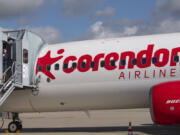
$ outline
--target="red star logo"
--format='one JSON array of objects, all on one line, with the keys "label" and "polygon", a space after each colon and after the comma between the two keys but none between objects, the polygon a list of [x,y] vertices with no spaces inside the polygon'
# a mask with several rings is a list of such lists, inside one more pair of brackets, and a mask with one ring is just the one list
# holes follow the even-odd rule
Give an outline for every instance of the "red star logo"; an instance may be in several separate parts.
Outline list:
[{"label": "red star logo", "polygon": [[[54,80],[55,78],[55,77],[51,72],[46,70],[47,65],[51,65],[63,58],[63,56],[59,56],[54,58],[51,58],[51,51],[48,51],[45,56],[38,58],[38,60],[36,68],[36,73],[37,75],[39,71],[38,70],[39,65],[43,66],[42,67],[42,71],[40,71],[50,78]],[[61,49],[56,52],[59,54],[60,54],[64,53],[64,49]]]}]

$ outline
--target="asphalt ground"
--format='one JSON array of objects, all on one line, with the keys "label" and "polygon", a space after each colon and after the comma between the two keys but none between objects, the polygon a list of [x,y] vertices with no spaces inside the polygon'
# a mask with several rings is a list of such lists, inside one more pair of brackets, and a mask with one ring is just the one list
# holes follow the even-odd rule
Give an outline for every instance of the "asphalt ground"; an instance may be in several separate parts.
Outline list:
[{"label": "asphalt ground", "polygon": [[[130,121],[132,123],[132,127],[133,135],[142,135],[146,134],[155,135],[180,135],[180,126],[158,126],[154,125],[152,121],[150,116],[149,109],[124,109],[122,110],[109,110],[93,111],[89,111],[89,113],[85,112],[67,112],[45,113],[36,113],[20,114],[20,117],[23,122],[23,130],[19,133],[12,133],[18,135],[25,135],[30,134],[37,135],[41,134],[46,135],[107,135],[128,135],[128,125]],[[11,121],[6,119],[4,124],[3,129],[0,130],[1,134],[8,134],[10,133],[5,133],[7,129],[8,123]],[[0,120],[0,125],[2,122]]]}]

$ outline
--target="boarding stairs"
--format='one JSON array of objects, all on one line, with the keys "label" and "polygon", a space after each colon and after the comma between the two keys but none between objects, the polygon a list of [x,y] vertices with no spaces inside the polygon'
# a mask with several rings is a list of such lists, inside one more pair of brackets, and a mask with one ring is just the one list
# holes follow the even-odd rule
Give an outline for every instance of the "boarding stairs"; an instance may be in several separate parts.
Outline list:
[{"label": "boarding stairs", "polygon": [[0,92],[0,106],[3,104],[10,95],[15,89],[16,88],[23,88],[22,84],[20,83],[18,83],[17,79],[16,81],[16,76],[17,74],[21,74],[22,73],[18,73],[13,71],[14,67],[15,64],[13,63],[12,67],[10,67],[4,72],[7,73],[10,71],[11,73],[11,75],[6,82],[1,85]]}]

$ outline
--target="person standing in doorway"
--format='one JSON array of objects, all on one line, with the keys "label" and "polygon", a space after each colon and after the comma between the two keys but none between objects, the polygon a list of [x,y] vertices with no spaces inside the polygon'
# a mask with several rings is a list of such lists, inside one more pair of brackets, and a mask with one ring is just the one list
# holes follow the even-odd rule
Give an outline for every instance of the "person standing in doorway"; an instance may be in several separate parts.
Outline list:
[{"label": "person standing in doorway", "polygon": [[6,80],[7,74],[5,71],[7,70],[8,66],[9,57],[8,56],[7,49],[3,49],[3,82],[7,81]]}]

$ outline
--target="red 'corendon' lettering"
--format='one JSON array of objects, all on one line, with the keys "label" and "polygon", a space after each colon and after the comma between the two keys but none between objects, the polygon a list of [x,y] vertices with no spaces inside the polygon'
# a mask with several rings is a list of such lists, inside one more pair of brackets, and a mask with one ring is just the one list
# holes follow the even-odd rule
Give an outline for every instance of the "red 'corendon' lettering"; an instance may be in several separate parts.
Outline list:
[{"label": "red 'corendon' lettering", "polygon": [[180,47],[172,49],[171,60],[170,66],[176,66],[176,62],[174,62],[174,56],[177,56],[180,51]]},{"label": "red 'corendon' lettering", "polygon": [[[158,67],[163,67],[168,63],[169,59],[169,51],[166,49],[160,49],[156,51],[154,55],[154,57],[158,58],[157,59],[157,63],[154,65]],[[161,53],[163,55],[162,58],[161,62],[160,60],[160,57]]]},{"label": "red 'corendon' lettering", "polygon": [[[69,66],[69,62],[72,61],[76,61],[78,59],[74,56],[71,56],[67,57],[64,61],[64,65],[66,62]],[[74,71],[75,70],[71,67],[67,69],[63,69],[64,72],[66,73],[70,73]]]},{"label": "red 'corendon' lettering", "polygon": [[[103,67],[107,70],[113,70],[117,69],[117,62],[120,62],[118,63],[119,67],[118,67],[121,71],[121,69],[125,69],[125,64],[123,65],[121,65],[121,61],[129,59],[128,60],[126,63],[128,69],[131,69],[135,67],[133,66],[137,66],[139,68],[147,68],[151,66],[152,62],[152,57],[154,61],[156,57],[157,61],[153,64],[157,67],[163,67],[167,65],[170,59],[170,66],[176,66],[177,62],[174,61],[174,56],[177,56],[180,51],[180,47],[172,49],[171,58],[170,56],[170,52],[168,49],[162,48],[155,51],[154,52],[154,57],[153,54],[154,44],[151,44],[147,46],[147,49],[139,51],[136,56],[135,52],[131,51],[127,51],[123,52],[120,54],[116,52],[112,52],[106,55],[106,57],[105,58],[105,53],[101,53],[94,56],[94,58],[90,55],[89,54],[81,56],[78,60],[77,60],[76,56],[70,56],[66,58],[65,57],[64,64],[67,63],[69,64],[69,62],[78,61],[77,64],[77,70],[81,72],[86,72],[90,70],[91,66],[91,62],[94,62],[94,67],[92,67],[92,71],[98,71],[100,63],[100,60],[105,60],[105,67]],[[65,73],[70,73],[76,70],[71,67],[68,67],[70,68],[64,70]],[[141,73],[141,72],[136,71],[138,72],[135,72],[135,78],[139,78]],[[116,65],[112,65],[111,63],[111,60],[114,60],[115,64]],[[144,78],[149,78],[145,71]],[[166,74],[160,71],[162,77],[166,76],[164,75]],[[57,52],[59,53],[63,53],[65,51],[61,50]],[[137,62],[134,64],[133,60],[136,60],[137,58]],[[85,66],[82,67],[82,63],[85,62]],[[155,73],[153,71],[153,77],[155,77]],[[144,58],[143,60],[144,57],[146,60],[146,62],[143,62]],[[122,76],[122,74],[120,78],[124,78]]]},{"label": "red 'corendon' lettering", "polygon": [[95,67],[91,70],[94,71],[98,71],[99,66],[99,62],[101,58],[104,58],[105,54],[103,53],[96,55],[94,59],[95,65]]},{"label": "red 'corendon' lettering", "polygon": [[[90,64],[92,60],[92,57],[89,55],[84,55],[80,57],[78,61],[77,69],[81,72],[87,72],[90,68]],[[84,63],[85,61],[85,67],[83,67],[81,66],[83,61]]]},{"label": "red 'corendon' lettering", "polygon": [[[131,69],[135,66],[132,64],[132,61],[135,57],[135,53],[130,51],[125,52],[121,53],[121,58],[119,59],[124,60],[126,60],[126,57],[129,56],[128,68]],[[121,62],[120,60],[119,69],[123,69],[126,67],[121,65]]]},{"label": "red 'corendon' lettering", "polygon": [[[113,70],[117,68],[116,64],[115,66],[112,66],[110,62],[111,62],[111,59],[114,60],[116,63],[119,59],[119,54],[114,52],[109,54],[105,57],[105,69],[109,70]],[[112,58],[113,58],[114,59],[112,59]]]},{"label": "red 'corendon' lettering", "polygon": [[[140,68],[146,68],[151,66],[151,62],[152,56],[154,45],[148,45],[147,50],[143,50],[138,53],[137,56],[137,66]],[[145,57],[146,59],[146,64],[143,64],[142,62],[142,58]]]}]

